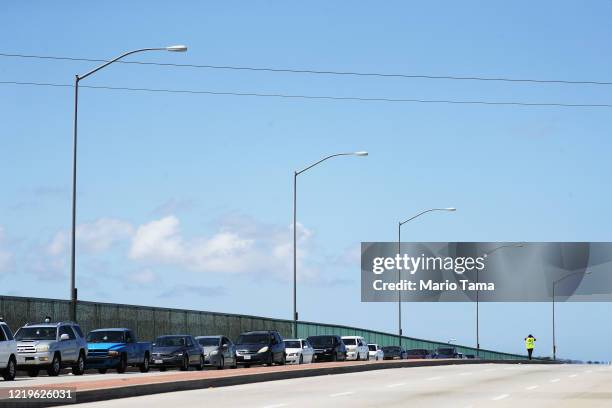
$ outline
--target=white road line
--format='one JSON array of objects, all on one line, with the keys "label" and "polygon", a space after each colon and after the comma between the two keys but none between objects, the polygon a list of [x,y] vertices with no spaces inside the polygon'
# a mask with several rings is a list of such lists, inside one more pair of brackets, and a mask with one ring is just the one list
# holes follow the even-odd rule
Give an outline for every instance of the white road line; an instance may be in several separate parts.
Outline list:
[{"label": "white road line", "polygon": [[387,385],[388,388],[392,388],[406,385],[406,383],[396,383],[398,384],[393,384]]},{"label": "white road line", "polygon": [[485,369],[484,372],[489,372],[496,371],[496,369],[494,368],[488,368],[490,369]]},{"label": "white road line", "polygon": [[464,376],[467,375],[471,375],[474,373],[470,372],[463,372],[458,375],[460,375]]},{"label": "white road line", "polygon": [[443,378],[444,377],[438,376],[434,377],[430,377],[426,379],[428,381],[439,380]]},{"label": "white road line", "polygon": [[503,394],[501,395],[500,395],[491,399],[494,401],[496,401],[504,399],[510,396],[509,394]]},{"label": "white road line", "polygon": [[577,374],[573,374],[568,376],[569,378],[573,378],[577,377]]},{"label": "white road line", "polygon": [[280,403],[278,404],[269,405],[262,407],[265,408],[278,408],[283,407],[288,405],[285,403]]},{"label": "white road line", "polygon": [[355,393],[353,392],[347,391],[349,392],[344,392],[332,394],[329,395],[329,397],[337,397],[350,395]]},{"label": "white road line", "polygon": [[592,373],[592,370],[586,370],[585,373],[590,374],[588,373]]},{"label": "white road line", "polygon": [[533,386],[529,386],[524,389],[528,390],[533,390],[539,387],[538,385],[531,385]]},{"label": "white road line", "polygon": [[561,380],[558,378],[554,379],[551,379],[550,382],[553,383],[559,382]]}]

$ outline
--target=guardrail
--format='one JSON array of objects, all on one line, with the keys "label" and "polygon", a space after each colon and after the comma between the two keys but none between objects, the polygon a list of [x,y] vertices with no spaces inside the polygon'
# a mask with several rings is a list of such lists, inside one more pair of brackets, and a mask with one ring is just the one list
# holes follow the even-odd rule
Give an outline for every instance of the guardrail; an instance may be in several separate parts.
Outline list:
[{"label": "guardrail", "polygon": [[[292,321],[255,316],[191,310],[83,301],[78,301],[77,320],[85,332],[98,328],[109,327],[129,327],[143,340],[152,340],[162,334],[183,333],[196,335],[211,334],[223,334],[233,339],[237,337],[241,332],[253,330],[278,330],[285,339],[291,337]],[[69,300],[7,296],[0,296],[0,314],[14,331],[28,322],[42,322],[47,315],[56,321],[69,320]],[[398,335],[348,326],[303,321],[298,323],[298,336],[303,338],[313,335],[324,334],[353,335],[362,336],[368,343],[376,343],[382,346],[398,344]],[[432,350],[449,344],[441,342],[402,336],[402,345],[406,348],[420,348]],[[480,349],[480,357],[484,359],[497,360],[508,360],[525,359],[525,355],[520,355],[489,350]],[[453,344],[460,352],[466,354],[476,354],[476,348]]]}]

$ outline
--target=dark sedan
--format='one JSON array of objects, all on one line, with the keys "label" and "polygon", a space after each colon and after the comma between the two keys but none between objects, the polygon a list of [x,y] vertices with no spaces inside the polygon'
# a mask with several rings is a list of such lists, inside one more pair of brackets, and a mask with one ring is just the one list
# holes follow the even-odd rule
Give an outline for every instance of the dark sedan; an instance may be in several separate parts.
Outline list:
[{"label": "dark sedan", "polygon": [[277,331],[255,331],[243,333],[239,336],[235,343],[236,353],[236,360],[238,364],[248,367],[252,364],[266,364],[270,366],[276,363],[284,365],[286,361],[286,354],[284,341]]},{"label": "dark sedan", "polygon": [[459,355],[456,348],[454,347],[441,347],[437,349],[437,350],[435,358],[438,359],[454,359],[459,357]]},{"label": "dark sedan", "polygon": [[177,367],[186,372],[191,367],[195,367],[199,370],[204,369],[204,357],[202,348],[192,335],[167,335],[158,337],[152,345],[151,363],[151,367],[155,367],[163,371],[170,367]]},{"label": "dark sedan", "polygon": [[383,354],[383,358],[384,360],[395,359],[405,359],[406,357],[406,351],[401,348],[402,347],[396,346],[386,346],[382,348]]},{"label": "dark sedan", "polygon": [[428,359],[432,358],[432,354],[429,350],[425,349],[410,349],[406,351],[406,358],[409,359]]},{"label": "dark sedan", "polygon": [[334,335],[320,335],[318,336],[311,336],[307,339],[314,349],[313,361],[325,361],[323,360],[332,361],[346,361],[347,349],[340,336]]}]

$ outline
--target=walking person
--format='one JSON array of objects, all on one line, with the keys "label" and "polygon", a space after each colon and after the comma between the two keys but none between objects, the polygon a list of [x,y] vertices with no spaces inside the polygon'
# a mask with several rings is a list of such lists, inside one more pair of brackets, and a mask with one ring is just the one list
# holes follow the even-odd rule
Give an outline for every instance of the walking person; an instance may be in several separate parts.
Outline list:
[{"label": "walking person", "polygon": [[525,339],[525,344],[527,351],[529,360],[532,360],[532,354],[535,347],[536,338],[533,335],[529,334]]}]

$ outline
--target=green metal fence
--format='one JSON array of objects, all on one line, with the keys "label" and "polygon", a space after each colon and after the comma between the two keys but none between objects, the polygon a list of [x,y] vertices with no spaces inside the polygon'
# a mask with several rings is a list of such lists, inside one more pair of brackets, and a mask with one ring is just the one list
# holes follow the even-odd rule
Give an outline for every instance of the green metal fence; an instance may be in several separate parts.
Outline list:
[{"label": "green metal fence", "polygon": [[[98,328],[113,327],[127,327],[133,329],[140,339],[151,340],[162,334],[189,334],[198,335],[223,334],[234,339],[242,332],[253,330],[278,330],[285,339],[291,337],[293,321],[287,320],[253,316],[177,309],[94,302],[78,301],[77,320],[85,332]],[[14,331],[26,323],[42,322],[46,316],[52,317],[54,321],[68,320],[70,302],[66,300],[4,296],[0,296],[0,314]],[[301,339],[312,335],[329,334],[362,336],[368,343],[376,343],[382,346],[399,344],[399,337],[393,334],[346,326],[308,322],[298,322],[298,335]],[[406,348],[419,348],[433,350],[448,344],[403,336],[401,345]],[[480,358],[501,360],[506,359],[524,359],[526,356],[480,349]],[[476,348],[455,345],[459,352],[466,354],[476,354]]]}]

